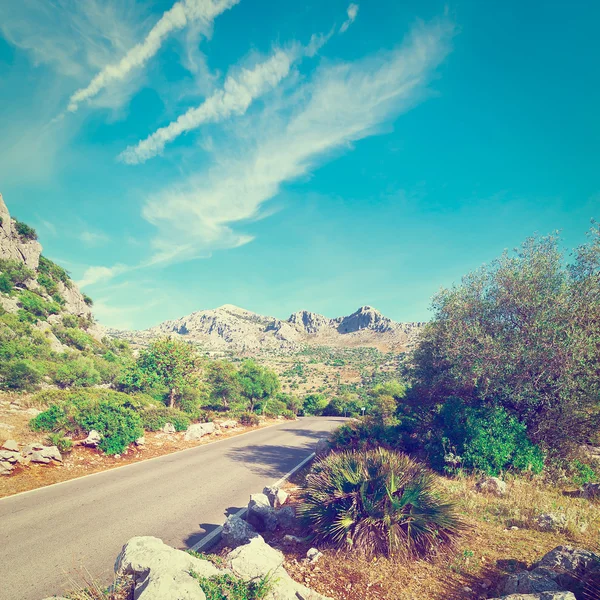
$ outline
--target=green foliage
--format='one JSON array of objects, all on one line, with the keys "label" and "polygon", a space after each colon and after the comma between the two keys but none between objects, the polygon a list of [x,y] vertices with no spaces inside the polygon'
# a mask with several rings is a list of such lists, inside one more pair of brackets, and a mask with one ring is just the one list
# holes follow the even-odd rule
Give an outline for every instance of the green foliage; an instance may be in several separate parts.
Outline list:
[{"label": "green foliage", "polygon": [[239,415],[238,420],[242,425],[249,426],[258,426],[260,423],[260,419],[255,413],[251,412],[244,412]]},{"label": "green foliage", "polygon": [[37,365],[30,360],[18,359],[0,363],[0,388],[10,390],[29,391],[35,388],[41,381],[42,374]]},{"label": "green foliage", "polygon": [[247,582],[230,574],[224,574],[211,577],[210,578],[202,577],[192,571],[191,575],[196,578],[201,588],[206,596],[206,600],[265,600],[272,590],[272,583],[269,576]]},{"label": "green foliage", "polygon": [[15,285],[22,285],[29,280],[34,278],[35,274],[32,270],[30,270],[23,262],[10,259],[0,259],[0,271],[2,274],[3,287],[0,291],[8,293],[13,289]]},{"label": "green foliage", "polygon": [[329,402],[329,400],[325,395],[321,394],[310,394],[305,397],[303,404],[303,411],[304,415],[322,415],[327,407]]},{"label": "green foliage", "polygon": [[78,328],[79,324],[79,320],[78,317],[72,314],[64,314],[62,317],[62,324],[65,328],[70,329]]},{"label": "green foliage", "polygon": [[182,397],[186,389],[195,386],[198,382],[196,371],[198,358],[196,351],[192,346],[184,342],[166,337],[153,341],[147,349],[141,351],[136,362],[130,364],[123,374],[120,384],[123,390],[137,390],[146,391],[159,388],[164,389],[164,400],[171,408]]},{"label": "green foliage", "polygon": [[33,241],[38,239],[37,232],[33,228],[26,224],[15,219],[15,228],[22,241]]},{"label": "green foliage", "polygon": [[206,381],[209,387],[211,396],[215,404],[221,406],[225,409],[229,408],[231,404],[235,402],[239,399],[241,392],[241,385],[237,375],[237,370],[234,364],[228,361],[217,360],[210,362],[206,370]]},{"label": "green foliage", "polygon": [[129,444],[144,434],[138,410],[148,402],[142,398],[132,398],[122,393],[105,390],[79,390],[54,396],[61,399],[30,421],[30,426],[34,431],[63,432],[79,435],[95,430],[101,434],[102,438],[99,448],[107,454],[115,454],[123,452]]},{"label": "green foliage", "polygon": [[158,406],[154,407],[149,407],[142,411],[140,413],[144,430],[153,432],[161,430],[167,423],[172,423],[177,431],[186,431],[189,426],[191,421],[188,415],[180,410],[163,406]]},{"label": "green foliage", "polygon": [[8,275],[4,273],[0,273],[0,292],[8,294],[9,293],[13,290],[13,286],[11,281]]},{"label": "green foliage", "polygon": [[398,427],[389,426],[372,417],[366,417],[362,419],[350,421],[342,425],[331,433],[331,444],[332,448],[340,450],[352,449],[355,450],[362,450],[371,449],[379,447],[394,448],[400,446],[400,435]]},{"label": "green foliage", "polygon": [[53,380],[60,388],[75,387],[89,387],[99,384],[101,379],[100,374],[96,368],[92,359],[85,357],[78,357],[69,360],[60,365],[55,372]]},{"label": "green foliage", "polygon": [[451,545],[462,526],[453,504],[442,497],[436,486],[435,476],[422,465],[401,454],[380,448],[370,451],[333,453],[317,462],[307,477],[299,512],[315,535],[317,541],[342,549],[351,549],[369,555],[403,555],[407,557],[428,556],[443,548]]},{"label": "green foliage", "polygon": [[418,401],[425,413],[451,396],[458,396],[474,406],[498,405],[515,414],[526,426],[533,440],[552,452],[563,455],[575,446],[586,442],[600,427],[600,374],[598,349],[600,345],[600,228],[595,224],[589,235],[589,242],[575,251],[573,263],[568,266],[556,236],[529,239],[512,255],[505,253],[501,258],[465,277],[460,285],[441,291],[433,302],[434,319],[426,328],[410,362],[410,375],[415,384]]},{"label": "green foliage", "polygon": [[576,485],[581,486],[587,483],[597,482],[599,478],[595,470],[588,464],[584,463],[577,459],[575,459],[570,465],[572,473],[572,480]]},{"label": "green foliage", "polygon": [[93,337],[80,329],[75,327],[66,328],[60,327],[54,327],[53,332],[59,340],[63,344],[82,351],[94,348],[97,344]]},{"label": "green foliage", "polygon": [[65,437],[62,433],[58,432],[52,432],[54,433],[49,433],[46,439],[46,443],[52,446],[56,446],[61,453],[68,452],[72,450],[73,446],[73,442],[69,438]]},{"label": "green foliage", "polygon": [[18,304],[24,311],[36,318],[40,318],[44,321],[50,314],[58,314],[60,311],[60,307],[55,301],[47,301],[36,293],[28,290],[24,290],[19,294]]},{"label": "green foliage", "polygon": [[72,286],[72,282],[67,271],[44,256],[42,255],[39,260],[38,272],[56,283],[62,282],[65,286],[69,288]]},{"label": "green foliage", "polygon": [[57,295],[60,297],[58,286],[49,276],[43,273],[39,273],[37,277],[37,281],[46,291],[47,295],[53,296]]},{"label": "green foliage", "polygon": [[269,369],[258,364],[252,360],[245,360],[237,374],[241,389],[241,393],[248,401],[250,411],[254,410],[255,404],[259,401],[264,400],[272,396],[278,392],[280,388],[280,383],[276,373]]},{"label": "green foliage", "polygon": [[82,294],[83,298],[84,301],[87,306],[92,307],[94,303],[92,298],[86,294],[84,294],[86,293]]},{"label": "green foliage", "polygon": [[527,435],[526,427],[501,407],[483,408],[474,408],[467,406],[459,399],[451,398],[440,411],[441,431],[442,439],[431,444],[431,456],[435,466],[442,467],[442,460],[446,463],[444,468],[451,470],[460,467],[482,471],[489,475],[495,476],[506,470],[541,472],[544,465],[544,456],[538,447],[531,443]]}]

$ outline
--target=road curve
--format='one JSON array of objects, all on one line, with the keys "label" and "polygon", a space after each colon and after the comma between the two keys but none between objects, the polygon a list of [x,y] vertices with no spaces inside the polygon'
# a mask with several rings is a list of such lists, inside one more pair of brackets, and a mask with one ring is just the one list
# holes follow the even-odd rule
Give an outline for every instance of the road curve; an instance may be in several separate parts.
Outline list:
[{"label": "road curve", "polygon": [[0,499],[0,597],[4,600],[38,600],[73,589],[73,582],[82,583],[82,571],[86,570],[98,580],[107,584],[112,581],[114,561],[123,544],[134,535],[152,535],[177,548],[190,548],[224,521],[227,515],[246,505],[250,493],[261,492],[263,487],[285,475],[312,452],[317,439],[340,423],[340,419],[307,417],[183,451],[10,497]]}]

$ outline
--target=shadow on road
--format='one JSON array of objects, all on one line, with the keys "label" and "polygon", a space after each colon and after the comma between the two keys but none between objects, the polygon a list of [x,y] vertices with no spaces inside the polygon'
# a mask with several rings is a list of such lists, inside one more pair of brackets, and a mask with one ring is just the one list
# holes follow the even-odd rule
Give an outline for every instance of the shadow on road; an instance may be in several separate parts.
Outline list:
[{"label": "shadow on road", "polygon": [[[266,478],[273,479],[280,477],[289,471],[306,458],[309,453],[313,450],[312,444],[306,444],[300,447],[261,445],[253,445],[237,448],[231,448],[227,453],[227,457],[237,462],[244,463],[246,467],[253,472]],[[271,482],[265,481],[266,484]]]}]

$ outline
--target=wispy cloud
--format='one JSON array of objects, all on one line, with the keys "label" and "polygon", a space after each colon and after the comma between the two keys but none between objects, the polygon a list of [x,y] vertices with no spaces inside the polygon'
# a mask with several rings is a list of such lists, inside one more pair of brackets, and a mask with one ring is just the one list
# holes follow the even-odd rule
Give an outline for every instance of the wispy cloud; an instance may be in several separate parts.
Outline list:
[{"label": "wispy cloud", "polygon": [[91,81],[88,85],[76,91],[69,99],[68,110],[73,113],[79,108],[80,104],[96,96],[99,92],[115,82],[126,80],[132,72],[144,66],[158,51],[167,37],[173,32],[184,28],[190,23],[201,23],[208,27],[217,16],[239,2],[239,0],[180,0],[164,13],[142,41],[131,48],[118,62],[109,64],[103,68]]},{"label": "wispy cloud", "polygon": [[119,155],[119,160],[128,164],[140,164],[161,153],[166,144],[174,140],[182,134],[198,128],[204,124],[220,122],[231,116],[244,114],[255,100],[274,88],[289,75],[292,66],[306,56],[314,56],[327,40],[326,36],[315,36],[311,38],[309,45],[304,47],[296,42],[286,49],[276,49],[268,59],[257,63],[251,68],[243,68],[228,76],[222,89],[215,92],[200,105],[190,109],[168,125],[159,129],[134,146],[129,147]]},{"label": "wispy cloud", "polygon": [[110,238],[105,234],[103,233],[94,232],[89,230],[83,230],[78,234],[78,238],[85,244],[91,246],[95,246],[103,244],[109,241]]},{"label": "wispy cloud", "polygon": [[454,28],[449,20],[439,20],[428,24],[418,23],[399,49],[352,63],[326,66],[318,71],[313,80],[282,101],[281,106],[266,107],[262,119],[253,114],[253,124],[245,123],[239,128],[244,132],[215,154],[216,162],[212,167],[147,199],[143,211],[144,217],[159,228],[159,235],[154,242],[159,256],[170,250],[167,260],[179,260],[197,256],[199,252],[239,246],[252,240],[252,236],[233,230],[233,224],[256,218],[265,202],[277,195],[283,184],[306,175],[333,152],[345,148],[359,139],[378,133],[382,126],[423,99],[427,91],[427,85],[438,66],[450,51]]},{"label": "wispy cloud", "polygon": [[81,280],[77,281],[77,285],[82,289],[95,284],[108,281],[117,276],[127,271],[132,270],[132,268],[122,264],[117,264],[111,267],[101,266],[91,266],[86,269]]},{"label": "wispy cloud", "polygon": [[352,24],[355,20],[358,14],[359,8],[359,4],[352,3],[348,6],[347,13],[347,19],[340,28],[340,33],[344,33]]}]

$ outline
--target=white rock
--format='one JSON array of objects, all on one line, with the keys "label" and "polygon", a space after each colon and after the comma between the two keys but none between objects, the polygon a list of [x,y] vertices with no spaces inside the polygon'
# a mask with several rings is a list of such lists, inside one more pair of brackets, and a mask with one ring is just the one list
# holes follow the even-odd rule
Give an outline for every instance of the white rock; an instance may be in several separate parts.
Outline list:
[{"label": "white rock", "polygon": [[507,490],[506,483],[500,479],[496,477],[487,477],[476,484],[476,489],[479,491],[492,494],[498,496],[504,496]]},{"label": "white rock", "polygon": [[199,423],[190,425],[185,434],[184,439],[187,441],[195,441],[200,439],[206,435],[211,434],[215,432],[215,425],[212,421],[208,423]]},{"label": "white rock", "polygon": [[116,574],[133,576],[135,584],[135,590],[134,597],[138,600],[205,600],[205,596],[198,583],[189,573],[192,571],[203,577],[211,577],[221,573],[212,563],[194,557],[182,551],[169,547],[156,537],[133,537],[123,548],[117,559],[115,568]]},{"label": "white rock", "polygon": [[223,526],[221,538],[228,548],[234,548],[247,543],[253,538],[259,535],[252,526],[237,515],[230,515]]},{"label": "white rock", "polygon": [[0,475],[10,475],[10,474],[14,468],[13,465],[8,462],[4,461],[0,461]]},{"label": "white rock", "polygon": [[146,442],[145,437],[146,436],[141,436],[141,437],[135,440],[135,445],[138,446],[144,446]]},{"label": "white rock", "polygon": [[171,423],[167,423],[163,426],[162,431],[163,433],[172,434],[176,433],[176,429],[174,425]]},{"label": "white rock", "polygon": [[311,548],[307,551],[306,556],[308,560],[309,560],[311,564],[314,564],[318,562],[323,555],[318,549],[314,548]]},{"label": "white rock", "polygon": [[92,447],[96,447],[100,444],[102,437],[99,432],[95,430],[91,430],[88,434],[87,438],[81,443],[85,446]]},{"label": "white rock", "polygon": [[30,456],[30,458],[31,462],[36,463],[46,464],[50,463],[50,458],[45,457],[40,451],[33,451]]},{"label": "white rock", "polygon": [[560,514],[556,515],[551,513],[545,513],[540,515],[535,518],[535,522],[538,528],[542,531],[554,531],[562,529],[566,524],[567,520],[565,514]]},{"label": "white rock", "polygon": [[283,489],[276,487],[272,486],[268,486],[263,489],[263,493],[267,496],[271,504],[274,508],[278,508],[282,506],[287,500],[289,496]]},{"label": "white rock", "polygon": [[2,445],[2,449],[10,451],[17,452],[19,451],[19,444],[14,440],[8,440]]},{"label": "white rock", "polygon": [[226,420],[219,423],[220,427],[225,428],[225,429],[234,428],[238,426],[238,422],[235,420]]}]

